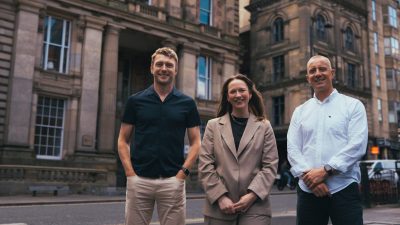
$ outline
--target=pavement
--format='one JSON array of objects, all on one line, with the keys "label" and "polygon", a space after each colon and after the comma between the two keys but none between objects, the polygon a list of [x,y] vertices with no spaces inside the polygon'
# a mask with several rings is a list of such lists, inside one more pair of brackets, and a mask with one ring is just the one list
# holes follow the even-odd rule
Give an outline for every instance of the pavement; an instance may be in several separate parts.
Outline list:
[{"label": "pavement", "polygon": [[[35,196],[29,195],[5,196],[0,196],[0,207],[30,205],[64,204],[92,203],[103,202],[125,202],[125,194],[109,195],[92,195],[74,194],[53,196],[48,194],[43,194]],[[396,204],[382,205],[376,205],[370,208],[365,208],[363,212],[364,214],[364,225],[400,225],[400,202]],[[272,191],[271,195],[276,195],[295,194],[295,191],[287,190],[279,191],[275,188]],[[187,193],[187,199],[200,199],[204,198],[204,193]],[[291,217],[295,216],[295,210],[290,210],[278,213],[277,217],[284,217],[286,216]],[[273,217],[275,216],[273,212]]]}]

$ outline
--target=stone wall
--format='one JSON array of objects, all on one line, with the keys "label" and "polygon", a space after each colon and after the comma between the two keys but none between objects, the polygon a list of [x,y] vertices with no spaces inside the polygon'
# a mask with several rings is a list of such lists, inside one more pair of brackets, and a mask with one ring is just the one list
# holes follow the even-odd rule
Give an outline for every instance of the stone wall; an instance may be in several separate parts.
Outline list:
[{"label": "stone wall", "polygon": [[12,0],[4,0],[0,6],[0,144],[4,143],[6,116],[7,101],[8,95],[10,78],[11,70],[11,61],[13,49],[13,40],[15,21],[15,13],[16,9]]}]

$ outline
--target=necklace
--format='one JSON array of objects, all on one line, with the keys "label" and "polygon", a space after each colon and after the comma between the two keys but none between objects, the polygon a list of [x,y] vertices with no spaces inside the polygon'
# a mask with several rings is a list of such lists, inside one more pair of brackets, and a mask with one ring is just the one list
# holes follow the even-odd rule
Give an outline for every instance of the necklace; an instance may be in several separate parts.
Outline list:
[{"label": "necklace", "polygon": [[243,126],[247,124],[248,118],[237,118],[231,114],[230,113],[230,117],[231,117],[233,122],[241,126]]}]

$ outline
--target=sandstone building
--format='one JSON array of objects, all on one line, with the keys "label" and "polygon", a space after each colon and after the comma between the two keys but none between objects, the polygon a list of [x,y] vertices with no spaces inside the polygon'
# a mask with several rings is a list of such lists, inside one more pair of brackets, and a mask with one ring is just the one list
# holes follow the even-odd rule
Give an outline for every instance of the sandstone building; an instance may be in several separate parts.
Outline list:
[{"label": "sandstone building", "polygon": [[[106,187],[124,186],[124,175],[116,154],[116,139],[119,130],[121,113],[128,96],[149,86],[153,80],[149,71],[151,54],[159,47],[166,46],[175,48],[180,58],[176,87],[196,99],[203,123],[216,114],[216,105],[223,80],[238,71],[239,60],[238,23],[238,1],[234,0],[46,0],[1,0],[0,5],[0,194],[24,193],[34,186],[50,185],[54,188],[66,188],[73,192],[83,192],[104,191]],[[197,178],[193,176],[194,186]]]},{"label": "sandstone building", "polygon": [[[365,106],[367,111],[369,132],[369,141],[367,158],[400,158],[400,149],[398,138],[399,89],[397,85],[399,53],[399,18],[399,6],[397,1],[391,0],[356,0],[350,1],[328,0],[279,0],[275,1],[259,0],[249,0],[246,8],[251,14],[248,30],[244,29],[241,34],[242,40],[248,39],[250,61],[243,57],[244,65],[240,71],[248,71],[250,75],[258,84],[265,97],[268,116],[273,125],[278,144],[280,158],[286,158],[286,135],[292,114],[295,108],[313,95],[312,90],[306,80],[306,64],[310,56],[318,54],[329,57],[336,71],[334,85],[340,92],[354,97],[361,100]],[[380,154],[371,154],[370,146],[379,146]],[[314,119],[319,119],[317,114]]]}]

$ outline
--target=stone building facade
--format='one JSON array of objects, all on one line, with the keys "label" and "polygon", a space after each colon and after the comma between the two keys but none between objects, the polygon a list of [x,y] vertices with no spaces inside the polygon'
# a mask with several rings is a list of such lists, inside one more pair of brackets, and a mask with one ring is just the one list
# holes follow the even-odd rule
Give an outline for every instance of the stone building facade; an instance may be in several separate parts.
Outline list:
[{"label": "stone building facade", "polygon": [[[399,4],[400,2],[395,0],[386,0],[380,1],[372,0],[367,2],[368,11],[369,13],[368,18],[370,63],[371,69],[371,82],[373,98],[372,101],[379,103],[375,109],[374,115],[378,118],[373,127],[381,127],[385,124],[388,124],[388,129],[383,135],[379,135],[379,130],[372,136],[376,138],[373,143],[380,148],[379,154],[370,157],[373,158],[391,158],[400,159],[399,131],[400,111],[399,99],[400,101],[398,81],[400,83],[400,57],[399,46],[400,30],[399,15],[400,11]],[[380,111],[379,102],[382,102],[383,108],[387,106],[387,113]]]},{"label": "stone building facade", "polygon": [[[389,25],[388,8],[389,4],[395,11],[396,24],[399,10],[397,1],[376,1],[376,21],[371,21],[371,0],[340,1],[336,0],[280,0],[274,1],[250,0],[246,9],[251,13],[249,34],[244,33],[240,35],[245,38],[249,36],[250,59],[248,68],[241,68],[241,71],[249,71],[250,76],[257,82],[265,97],[268,116],[273,126],[277,140],[280,158],[286,158],[286,136],[292,113],[296,107],[304,102],[312,96],[313,92],[306,80],[306,64],[311,55],[323,55],[329,58],[336,71],[334,86],[340,92],[358,99],[362,101],[367,110],[369,133],[368,158],[384,158],[399,157],[397,145],[397,110],[387,104],[392,101],[398,102],[398,87],[389,88],[385,73],[385,68],[397,68],[397,58],[390,54],[389,50],[398,52],[398,47],[388,48],[386,37],[398,38],[398,29]],[[380,146],[382,151],[377,155],[371,154],[369,148],[374,145]],[[379,33],[377,41],[379,47],[375,53],[373,40],[375,31]],[[393,156],[389,154],[383,152],[394,152]]]},{"label": "stone building facade", "polygon": [[[180,59],[176,87],[195,99],[204,125],[208,119],[214,117],[220,89],[225,78],[237,72],[239,63],[238,18],[238,1],[234,0],[84,0],[1,0],[0,6],[0,194],[24,193],[36,187],[46,186],[51,189],[67,190],[71,192],[92,192],[108,190],[112,187],[124,186],[124,174],[117,155],[116,142],[120,124],[120,117],[128,96],[149,86],[153,81],[149,71],[151,54],[159,47],[167,46],[176,50]],[[189,183],[188,188],[197,188],[195,173]]]}]

